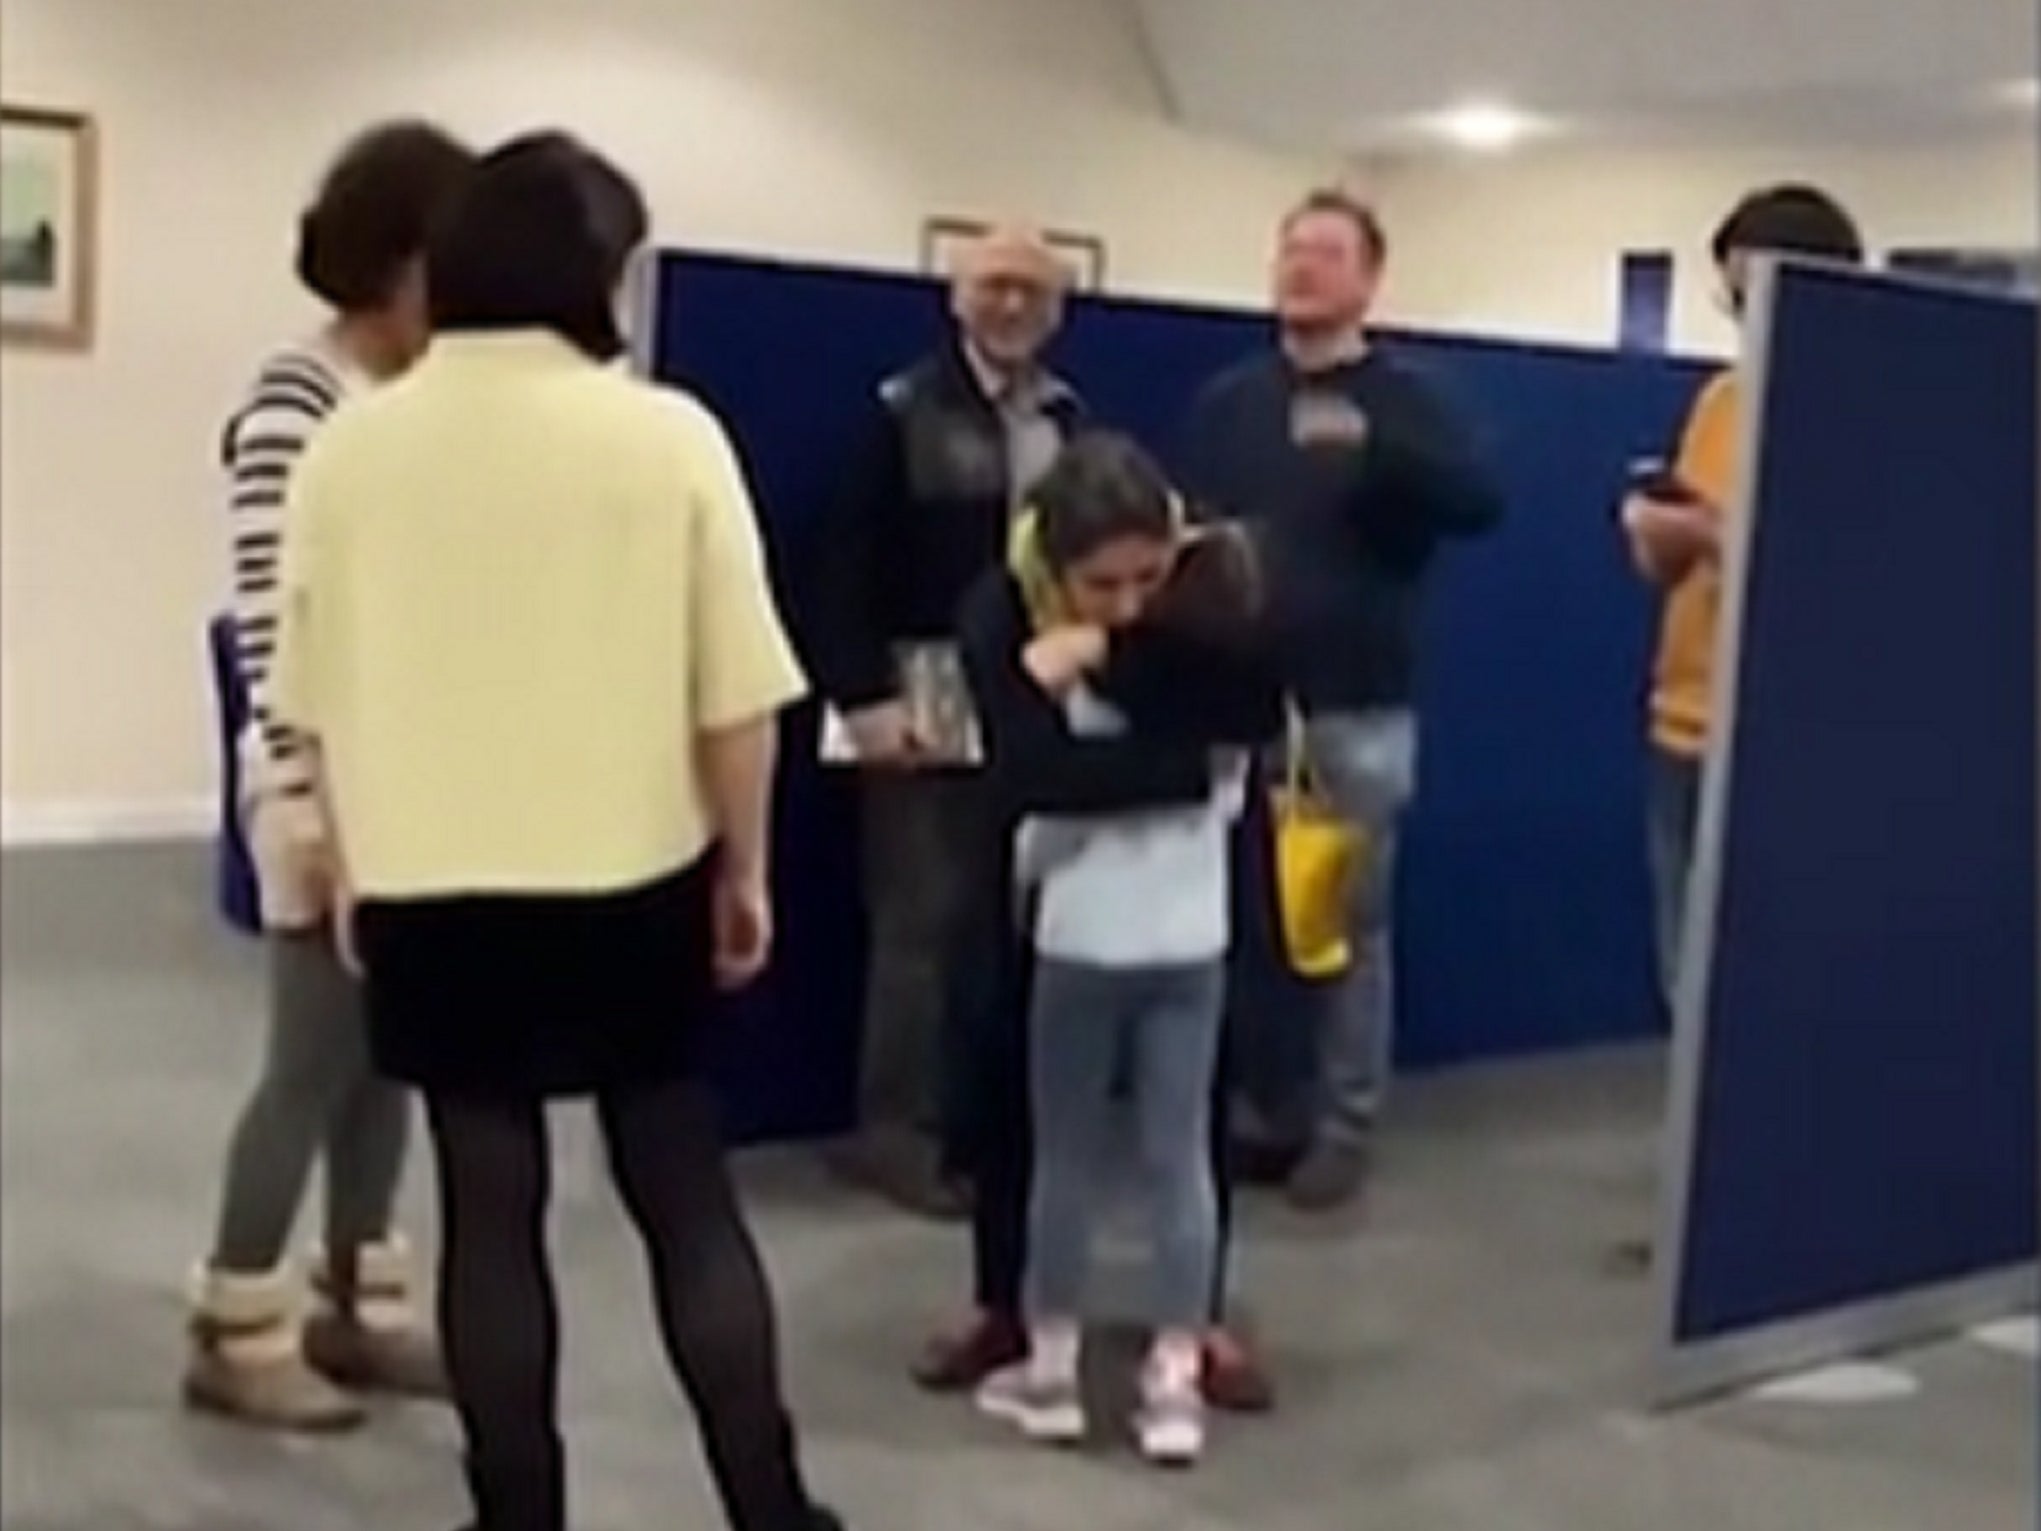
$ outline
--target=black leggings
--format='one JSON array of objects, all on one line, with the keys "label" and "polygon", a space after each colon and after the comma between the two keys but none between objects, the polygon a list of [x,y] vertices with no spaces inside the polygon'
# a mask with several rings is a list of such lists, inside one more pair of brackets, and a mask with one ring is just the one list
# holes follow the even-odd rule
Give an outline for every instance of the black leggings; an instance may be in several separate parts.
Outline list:
[{"label": "black leggings", "polygon": [[[611,1173],[648,1256],[658,1324],[668,1357],[697,1415],[706,1456],[733,1531],[812,1531],[815,1517],[798,1469],[792,1426],[781,1394],[773,1308],[762,1268],[729,1179],[712,1105],[703,1087],[682,1083],[608,1092],[596,1100]],[[560,1321],[545,1233],[552,1165],[544,1107],[538,1100],[427,1096],[442,1208],[439,1317],[454,1398],[464,1427],[478,1531],[565,1531],[565,1470],[557,1417]]]}]

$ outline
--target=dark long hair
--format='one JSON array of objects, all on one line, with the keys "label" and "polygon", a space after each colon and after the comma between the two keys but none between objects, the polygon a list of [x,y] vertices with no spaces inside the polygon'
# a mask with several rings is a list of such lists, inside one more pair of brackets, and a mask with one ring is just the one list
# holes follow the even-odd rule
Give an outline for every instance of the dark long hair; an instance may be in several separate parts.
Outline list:
[{"label": "dark long hair", "polygon": [[1060,575],[1101,548],[1126,537],[1171,540],[1177,529],[1176,503],[1167,479],[1150,455],[1128,436],[1115,432],[1097,430],[1078,433],[1065,444],[1051,468],[1034,487],[1029,498],[1037,515],[1041,554],[1051,572]]},{"label": "dark long hair", "polygon": [[1228,524],[1205,527],[1192,534],[1179,549],[1169,577],[1150,603],[1141,622],[1160,631],[1177,633],[1201,643],[1241,651],[1254,644],[1264,601],[1264,582],[1254,544],[1240,527]]},{"label": "dark long hair", "polygon": [[428,275],[434,329],[447,332],[548,328],[597,361],[610,361],[626,348],[615,314],[616,293],[630,257],[646,238],[650,218],[637,185],[607,160],[566,133],[545,132],[518,138],[485,156],[430,249]]}]

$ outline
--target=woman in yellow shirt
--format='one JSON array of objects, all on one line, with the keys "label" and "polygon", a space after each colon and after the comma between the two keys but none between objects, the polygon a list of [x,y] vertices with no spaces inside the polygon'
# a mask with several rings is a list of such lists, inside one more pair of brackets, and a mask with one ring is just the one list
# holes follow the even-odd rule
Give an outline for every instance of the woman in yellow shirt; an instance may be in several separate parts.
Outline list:
[{"label": "woman in yellow shirt", "polygon": [[648,1252],[662,1337],[699,1415],[707,1459],[737,1531],[829,1531],[839,1523],[807,1497],[780,1386],[770,1294],[728,1176],[697,1047],[724,991],[755,979],[771,952],[767,827],[778,713],[804,686],[773,607],[746,487],[721,425],[691,398],[643,385],[608,365],[622,350],[615,295],[647,224],[639,192],[614,169],[568,138],[543,134],[488,155],[428,255],[435,343],[408,378],[342,413],[311,447],[293,483],[275,707],[310,741],[353,912],[343,924],[363,973],[376,1064],[424,1093],[442,1201],[441,1322],[448,1371],[466,1434],[477,1531],[565,1531],[564,1462],[556,1418],[559,1325],[544,1232],[549,1176],[546,1101],[593,1098],[618,1188]]}]

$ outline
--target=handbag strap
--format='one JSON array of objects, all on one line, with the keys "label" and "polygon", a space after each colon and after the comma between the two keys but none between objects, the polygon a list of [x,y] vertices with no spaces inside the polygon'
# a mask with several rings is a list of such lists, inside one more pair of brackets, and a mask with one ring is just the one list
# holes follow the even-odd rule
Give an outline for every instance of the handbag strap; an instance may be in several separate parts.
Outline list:
[{"label": "handbag strap", "polygon": [[1285,755],[1284,788],[1287,797],[1294,803],[1300,803],[1317,795],[1319,790],[1316,771],[1311,762],[1305,714],[1292,696],[1285,701]]}]

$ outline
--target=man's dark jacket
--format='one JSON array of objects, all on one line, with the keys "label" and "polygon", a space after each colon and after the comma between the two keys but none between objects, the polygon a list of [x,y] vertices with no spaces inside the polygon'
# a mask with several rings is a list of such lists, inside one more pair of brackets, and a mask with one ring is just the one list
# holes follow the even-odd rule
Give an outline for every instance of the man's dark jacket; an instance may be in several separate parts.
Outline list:
[{"label": "man's dark jacket", "polygon": [[[843,712],[887,701],[898,690],[892,651],[901,643],[953,640],[958,610],[972,587],[1005,557],[1015,496],[1004,421],[956,342],[883,381],[820,539],[814,577],[815,607],[807,660],[823,697]],[[1083,422],[1082,404],[1064,384],[1050,382],[1044,408],[1066,437]]]}]

